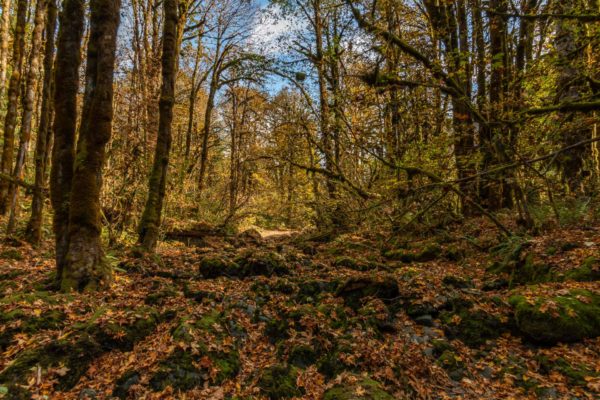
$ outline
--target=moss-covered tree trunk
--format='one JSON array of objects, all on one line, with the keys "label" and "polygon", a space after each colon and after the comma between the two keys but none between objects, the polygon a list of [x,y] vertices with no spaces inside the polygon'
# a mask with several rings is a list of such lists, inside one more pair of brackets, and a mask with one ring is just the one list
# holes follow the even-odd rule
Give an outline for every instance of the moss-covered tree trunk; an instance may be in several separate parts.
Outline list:
[{"label": "moss-covered tree trunk", "polygon": [[120,18],[120,0],[91,0],[90,27],[86,66],[85,93],[74,168],[70,204],[69,227],[69,245],[61,285],[62,291],[81,290],[94,290],[108,286],[113,275],[110,266],[106,260],[102,246],[101,235],[102,226],[101,219],[100,194],[102,186],[102,170],[105,158],[105,149],[112,132],[113,110],[113,86],[116,52],[117,34]]},{"label": "moss-covered tree trunk", "polygon": [[9,43],[10,17],[11,0],[2,0],[2,16],[0,24],[0,98],[3,98],[6,82],[7,70],[8,48]]},{"label": "moss-covered tree trunk", "polygon": [[54,211],[53,222],[57,271],[57,281],[59,285],[62,278],[68,246],[68,235],[69,205],[73,173],[73,166],[77,116],[77,95],[79,84],[79,70],[81,58],[81,45],[84,23],[84,0],[65,0],[60,18],[60,28],[57,43],[57,52],[55,68],[55,86],[60,89],[55,91],[54,98],[55,117],[54,122],[54,145],[52,153],[50,184],[51,203]]},{"label": "moss-covered tree trunk", "polygon": [[[27,0],[18,0],[15,30],[13,38],[13,59],[12,57],[13,68],[9,83],[8,92],[8,102],[4,128],[2,155],[0,163],[0,173],[8,175],[12,174],[12,169],[14,154],[14,143],[17,120],[19,90],[21,81],[21,73],[23,66],[25,31],[28,4]],[[0,214],[5,214],[8,208],[8,197],[9,181],[2,179],[0,182]]]},{"label": "moss-covered tree trunk", "polygon": [[178,0],[164,0],[164,18],[162,64],[162,80],[161,95],[159,105],[159,127],[152,171],[150,176],[148,196],[139,229],[139,244],[147,250],[153,250],[157,244],[164,200],[170,151],[172,142],[172,126],[175,89],[175,81],[177,69],[177,56],[179,49],[178,36]]},{"label": "moss-covered tree trunk", "polygon": [[[34,16],[34,27],[32,32],[31,45],[23,101],[23,110],[17,155],[13,173],[13,178],[22,179],[22,177],[31,138],[33,116],[36,88],[39,77],[39,61],[42,44],[42,36],[44,28],[44,17],[47,4],[47,0],[38,0],[36,6]],[[17,185],[13,182],[10,183],[8,193],[8,199],[10,206],[9,220],[7,226],[7,234],[11,234],[15,227],[17,215],[17,210],[19,190]]]},{"label": "moss-covered tree trunk", "polygon": [[55,47],[55,37],[57,14],[56,0],[48,0],[45,31],[46,41],[44,53],[44,76],[43,81],[41,107],[35,152],[35,190],[33,194],[31,209],[31,215],[26,230],[26,236],[28,241],[35,245],[39,244],[41,237],[41,230],[44,201],[44,197],[43,188],[46,181],[47,161],[48,156],[51,130],[50,126],[53,113],[53,104],[51,100],[53,92],[53,71]]}]

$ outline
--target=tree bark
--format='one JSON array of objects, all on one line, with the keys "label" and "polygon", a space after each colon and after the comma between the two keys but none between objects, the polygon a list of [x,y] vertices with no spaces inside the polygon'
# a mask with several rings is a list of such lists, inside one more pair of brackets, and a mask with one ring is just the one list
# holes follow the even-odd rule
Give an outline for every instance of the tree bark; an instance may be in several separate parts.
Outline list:
[{"label": "tree bark", "polygon": [[163,47],[162,56],[162,79],[161,96],[159,104],[159,127],[152,171],[150,176],[148,196],[139,229],[139,243],[145,250],[152,251],[157,245],[166,185],[170,151],[172,143],[172,131],[173,109],[175,101],[175,83],[179,45],[178,39],[179,35],[177,0],[164,0],[164,9]]},{"label": "tree bark", "polygon": [[[26,18],[28,4],[26,0],[19,0],[17,7],[16,25],[15,30],[13,46],[13,70],[10,78],[8,92],[8,103],[4,129],[4,139],[2,153],[2,157],[0,163],[0,172],[6,174],[11,174],[14,154],[14,143],[17,120],[19,90],[21,81],[21,73],[23,64]],[[2,180],[0,183],[0,215],[4,215],[8,208],[8,196],[9,182]]]},{"label": "tree bark", "polygon": [[[34,26],[32,34],[31,48],[23,102],[23,109],[19,145],[13,176],[18,179],[22,179],[23,169],[25,164],[31,138],[32,122],[36,89],[37,83],[39,79],[39,61],[42,42],[42,37],[44,26],[44,16],[47,4],[47,0],[37,0],[34,19]],[[7,234],[12,234],[16,223],[16,215],[19,191],[17,185],[10,183],[8,193],[8,199],[10,203],[10,209],[9,218],[7,226]]]},{"label": "tree bark", "polygon": [[2,18],[0,24],[0,98],[3,98],[6,83],[7,71],[8,46],[9,44],[10,16],[11,0],[2,0]]},{"label": "tree bark", "polygon": [[42,190],[46,181],[47,163],[51,132],[50,128],[53,114],[53,104],[51,100],[54,92],[53,83],[53,71],[55,47],[55,36],[57,17],[57,11],[56,0],[48,0],[47,9],[45,35],[46,33],[46,41],[44,55],[44,75],[42,93],[42,100],[36,144],[35,153],[35,189],[33,195],[31,210],[31,216],[26,229],[26,235],[27,239],[31,244],[36,245],[40,243],[41,237],[41,229],[44,203],[45,197]]},{"label": "tree bark", "polygon": [[62,291],[83,290],[95,290],[108,286],[112,278],[112,270],[104,255],[101,240],[102,225],[101,220],[100,194],[102,187],[102,172],[105,156],[105,148],[111,136],[113,115],[113,85],[117,36],[120,19],[120,0],[90,0],[90,29],[87,56],[85,93],[73,177],[73,189],[71,193],[69,221],[69,246],[65,268],[62,278],[61,287]]},{"label": "tree bark", "polygon": [[55,242],[57,274],[57,283],[61,283],[68,247],[68,227],[71,189],[72,185],[77,117],[77,96],[79,84],[79,69],[81,61],[81,44],[84,26],[84,0],[65,0],[60,18],[60,28],[57,43],[57,51],[55,69],[55,86],[61,90],[55,90],[54,97],[55,116],[53,129],[54,141],[52,156],[50,182],[51,203],[54,211],[53,220],[53,228],[55,236]]}]

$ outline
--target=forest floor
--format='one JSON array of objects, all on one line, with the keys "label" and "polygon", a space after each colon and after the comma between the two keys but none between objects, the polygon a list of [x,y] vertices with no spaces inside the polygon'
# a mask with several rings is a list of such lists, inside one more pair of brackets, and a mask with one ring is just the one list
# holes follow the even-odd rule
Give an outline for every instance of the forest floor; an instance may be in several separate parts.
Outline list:
[{"label": "forest floor", "polygon": [[536,237],[498,241],[497,233],[484,221],[475,219],[450,231],[414,241],[390,240],[371,233],[344,234],[335,238],[290,232],[282,235],[271,232],[266,239],[249,234],[229,238],[214,236],[203,238],[190,247],[177,242],[161,243],[157,256],[142,256],[128,249],[108,254],[116,269],[112,290],[98,293],[62,294],[47,290],[53,278],[53,257],[50,240],[37,250],[17,239],[3,239],[0,245],[0,397],[47,399],[121,398],[144,399],[258,399],[262,398],[349,399],[591,399],[600,397],[600,261],[600,228],[596,226],[552,230]]}]

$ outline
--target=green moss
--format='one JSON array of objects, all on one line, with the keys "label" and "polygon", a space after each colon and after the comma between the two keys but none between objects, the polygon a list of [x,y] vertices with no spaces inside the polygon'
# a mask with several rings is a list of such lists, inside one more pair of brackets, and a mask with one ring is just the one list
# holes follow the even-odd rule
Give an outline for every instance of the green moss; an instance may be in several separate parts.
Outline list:
[{"label": "green moss", "polygon": [[442,249],[439,245],[435,244],[429,244],[420,251],[416,252],[412,252],[404,249],[396,249],[385,252],[384,256],[389,259],[399,261],[406,263],[417,262],[426,262],[434,260],[438,258],[442,255]]},{"label": "green moss", "polygon": [[450,378],[454,380],[460,380],[464,376],[465,370],[465,365],[461,358],[454,353],[454,352],[450,350],[445,350],[440,356],[436,363],[446,370]]},{"label": "green moss", "polygon": [[239,277],[239,266],[234,262],[226,258],[222,257],[206,257],[201,260],[200,264],[199,271],[203,278],[208,279],[214,279],[222,276]]},{"label": "green moss", "polygon": [[323,400],[394,400],[394,397],[383,389],[379,383],[369,378],[363,378],[361,377],[359,381],[351,385],[337,385],[325,392]]},{"label": "green moss", "polygon": [[148,294],[144,301],[148,305],[157,305],[165,303],[166,299],[174,297],[178,294],[173,288],[167,288],[157,292]]},{"label": "green moss", "polygon": [[297,386],[296,382],[298,375],[298,371],[294,368],[287,365],[278,364],[270,367],[264,370],[259,380],[258,385],[264,395],[273,400],[302,396],[305,392],[302,388]]},{"label": "green moss", "polygon": [[0,259],[10,260],[19,261],[23,260],[23,256],[22,255],[18,250],[14,249],[7,249],[1,252],[0,253]]},{"label": "green moss", "polygon": [[288,363],[294,366],[301,368],[306,368],[316,363],[318,359],[318,354],[312,346],[306,345],[299,345],[291,348],[288,358]]},{"label": "green moss", "polygon": [[5,329],[0,335],[0,350],[6,349],[10,344],[14,336],[19,333],[27,333],[31,334],[39,331],[46,330],[56,329],[62,326],[66,317],[62,311],[58,310],[50,310],[37,317],[32,317],[28,316],[20,310],[16,310],[6,313],[0,313],[0,324],[7,324],[14,321],[20,320],[21,322],[19,326]]},{"label": "green moss", "polygon": [[488,340],[497,338],[507,327],[502,323],[498,317],[482,310],[471,311],[469,308],[461,307],[452,312],[445,311],[440,314],[440,318],[444,325],[444,331],[447,336],[452,339],[460,339],[462,342],[471,347],[479,347]]},{"label": "green moss", "polygon": [[587,257],[583,262],[581,266],[568,272],[565,276],[565,279],[573,281],[583,282],[600,281],[600,259],[593,257]]},{"label": "green moss", "polygon": [[206,381],[204,372],[195,365],[196,358],[189,352],[177,348],[170,356],[159,364],[159,369],[151,378],[149,382],[150,387],[155,391],[161,391],[170,386],[177,391],[186,391],[203,385]]},{"label": "green moss", "polygon": [[560,342],[572,342],[600,335],[600,296],[586,290],[571,290],[568,294],[549,297],[535,297],[529,301],[523,296],[517,295],[513,296],[508,300],[514,309],[516,324],[520,332],[532,341],[547,344],[554,344]]}]

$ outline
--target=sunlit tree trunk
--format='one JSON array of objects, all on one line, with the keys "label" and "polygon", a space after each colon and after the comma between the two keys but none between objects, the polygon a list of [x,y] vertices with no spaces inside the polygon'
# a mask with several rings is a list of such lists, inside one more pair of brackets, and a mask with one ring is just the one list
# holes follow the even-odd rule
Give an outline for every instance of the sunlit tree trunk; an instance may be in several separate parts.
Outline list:
[{"label": "sunlit tree trunk", "polygon": [[[23,171],[31,137],[34,104],[39,71],[39,61],[42,43],[42,35],[44,28],[44,19],[47,2],[47,0],[38,0],[36,5],[34,17],[34,23],[30,53],[23,102],[23,110],[18,150],[13,174],[13,178],[22,179]],[[9,185],[8,198],[10,205],[10,214],[7,226],[7,234],[11,234],[15,227],[17,215],[16,215],[19,191],[17,186],[14,182]]]},{"label": "sunlit tree trunk", "polygon": [[102,186],[102,172],[105,156],[105,147],[111,137],[113,114],[113,85],[117,35],[120,17],[120,0],[90,0],[90,34],[87,53],[85,91],[73,177],[73,189],[71,195],[69,221],[69,244],[66,263],[62,276],[61,287],[62,291],[83,290],[95,290],[110,284],[112,272],[110,265],[105,258],[101,241],[100,194]]},{"label": "sunlit tree trunk", "polygon": [[57,273],[57,283],[61,283],[68,247],[68,229],[70,196],[72,184],[77,116],[77,96],[79,84],[79,70],[81,59],[81,44],[84,26],[84,0],[65,0],[60,18],[60,28],[57,43],[57,51],[55,69],[55,83],[54,104],[55,114],[53,130],[54,142],[52,157],[50,180],[50,194],[53,211],[53,228],[55,236],[55,246]]},{"label": "sunlit tree trunk", "polygon": [[4,92],[6,83],[7,71],[7,64],[9,40],[11,0],[2,0],[2,17],[0,23],[0,98],[4,98]]},{"label": "sunlit tree trunk", "polygon": [[[27,0],[18,0],[15,31],[13,39],[13,68],[9,83],[8,92],[8,101],[7,110],[4,127],[4,137],[0,167],[0,173],[7,175],[11,175],[14,155],[14,148],[15,132],[17,123],[18,101],[23,63],[27,7],[28,5]],[[8,208],[8,197],[9,181],[5,179],[0,179],[0,214],[5,214]]]},{"label": "sunlit tree trunk", "polygon": [[53,71],[55,47],[55,36],[57,13],[56,0],[48,0],[45,32],[46,40],[44,55],[44,76],[43,81],[41,107],[35,152],[35,185],[36,189],[33,194],[31,209],[31,216],[26,229],[26,236],[29,242],[33,244],[39,244],[41,237],[41,230],[44,202],[45,197],[42,189],[45,185],[47,172],[47,161],[51,136],[51,125],[53,113],[53,105],[52,101],[53,91]]},{"label": "sunlit tree trunk", "polygon": [[172,142],[172,131],[173,109],[175,101],[175,81],[177,70],[177,63],[179,48],[179,26],[178,5],[177,0],[164,0],[164,22],[162,60],[162,85],[159,106],[160,113],[159,118],[159,127],[152,171],[150,176],[148,196],[139,228],[139,243],[145,250],[154,250],[158,241],[165,192],[170,151]]}]

